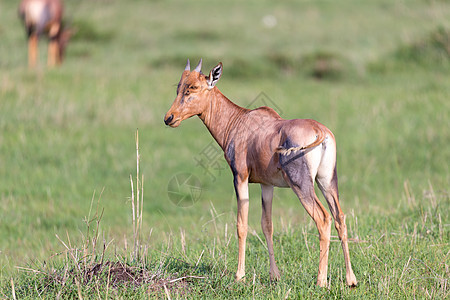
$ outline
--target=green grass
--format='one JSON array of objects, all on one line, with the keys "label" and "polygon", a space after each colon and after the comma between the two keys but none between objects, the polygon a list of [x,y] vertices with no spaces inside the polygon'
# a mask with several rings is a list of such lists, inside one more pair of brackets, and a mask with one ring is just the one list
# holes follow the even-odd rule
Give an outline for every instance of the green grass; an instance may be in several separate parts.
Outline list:
[{"label": "green grass", "polygon": [[[207,1],[67,1],[68,22],[79,30],[67,50],[67,58],[61,68],[49,70],[45,67],[46,43],[40,43],[40,67],[36,70],[27,70],[25,33],[16,15],[17,1],[1,1],[0,7],[0,207],[0,298],[13,298],[11,280],[18,298],[98,296],[141,298],[151,294],[167,297],[161,283],[166,283],[171,297],[239,298],[370,298],[445,298],[449,296],[449,215],[450,67],[448,48],[450,5],[443,1],[412,0],[407,3],[378,0],[363,4],[359,1],[259,1],[211,3]],[[247,250],[247,275],[245,283],[234,283],[233,278],[237,263],[237,243],[235,235],[236,204],[231,174],[221,154],[216,162],[223,170],[212,169],[213,178],[195,162],[213,139],[198,119],[187,120],[176,130],[164,127],[163,117],[175,97],[176,86],[188,57],[193,64],[202,56],[205,72],[222,60],[224,73],[217,87],[238,105],[247,106],[263,91],[287,118],[313,118],[325,124],[335,133],[338,144],[338,173],[342,207],[347,216],[352,261],[359,284],[357,289],[346,288],[342,252],[335,236],[330,250],[329,290],[315,287],[318,264],[318,238],[313,223],[290,190],[276,188],[274,203],[275,255],[283,277],[279,283],[269,283],[268,259],[260,226],[260,191],[257,185],[251,186],[250,233]],[[104,211],[100,226],[100,241],[94,262],[99,262],[103,241],[110,243],[104,260],[123,262],[147,275],[155,276],[152,281],[132,287],[126,282],[113,286],[108,284],[107,272],[89,282],[75,283],[76,273],[66,272],[77,266],[55,234],[65,241],[70,237],[72,248],[82,249],[87,230],[84,220],[93,199]],[[138,261],[131,258],[132,231],[129,175],[136,173],[134,134],[137,127],[140,135],[141,172],[145,177],[142,240],[146,255]],[[203,188],[201,198],[191,207],[177,207],[168,199],[167,186],[172,176],[182,172],[190,172],[199,178]],[[266,27],[262,21],[269,14],[277,19],[276,27]],[[181,280],[169,285],[169,280],[186,276],[206,277]],[[44,273],[26,272],[15,267],[30,268]]]}]

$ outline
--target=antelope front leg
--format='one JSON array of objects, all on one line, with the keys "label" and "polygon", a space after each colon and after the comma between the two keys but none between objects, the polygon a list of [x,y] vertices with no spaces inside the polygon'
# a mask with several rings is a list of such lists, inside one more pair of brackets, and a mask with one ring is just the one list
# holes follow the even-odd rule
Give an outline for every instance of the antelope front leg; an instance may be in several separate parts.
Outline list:
[{"label": "antelope front leg", "polygon": [[37,63],[38,49],[38,38],[37,34],[31,34],[28,40],[28,63],[30,68],[31,68],[35,67]]},{"label": "antelope front leg", "polygon": [[61,24],[54,24],[50,27],[49,32],[49,38],[50,40],[48,48],[48,55],[47,62],[48,66],[55,66],[60,63],[60,58],[59,43],[58,38],[59,40],[59,36],[58,34],[61,28]]},{"label": "antelope front leg", "polygon": [[53,67],[57,65],[58,63],[59,58],[59,54],[58,43],[56,39],[51,39],[49,43],[48,49],[48,53],[47,64],[49,67]]},{"label": "antelope front leg", "polygon": [[272,211],[273,186],[261,184],[262,196],[262,209],[261,226],[267,242],[270,264],[270,280],[280,280],[280,273],[276,265],[274,256],[273,243],[273,234]]},{"label": "antelope front leg", "polygon": [[248,193],[248,179],[242,180],[236,174],[234,182],[237,198],[237,223],[238,245],[238,266],[235,278],[238,281],[242,279],[245,275],[245,252],[248,223],[249,196]]}]

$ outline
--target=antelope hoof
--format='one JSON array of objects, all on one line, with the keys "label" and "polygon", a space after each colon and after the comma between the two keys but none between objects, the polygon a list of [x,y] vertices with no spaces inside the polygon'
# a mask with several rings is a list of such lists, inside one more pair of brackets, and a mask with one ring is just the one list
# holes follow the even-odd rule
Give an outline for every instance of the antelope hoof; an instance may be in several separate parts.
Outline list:
[{"label": "antelope hoof", "polygon": [[245,280],[245,273],[238,273],[240,272],[236,273],[235,277],[235,281],[238,282],[244,282]]},{"label": "antelope hoof", "polygon": [[347,280],[347,285],[352,288],[358,287],[357,286],[357,282],[356,278],[354,274],[352,274],[346,278]]},{"label": "antelope hoof", "polygon": [[326,278],[322,279],[318,279],[317,284],[319,287],[326,288],[327,286],[327,282]]},{"label": "antelope hoof", "polygon": [[282,278],[281,277],[280,273],[278,269],[274,269],[276,270],[271,270],[270,273],[270,280],[273,281],[278,281]]}]

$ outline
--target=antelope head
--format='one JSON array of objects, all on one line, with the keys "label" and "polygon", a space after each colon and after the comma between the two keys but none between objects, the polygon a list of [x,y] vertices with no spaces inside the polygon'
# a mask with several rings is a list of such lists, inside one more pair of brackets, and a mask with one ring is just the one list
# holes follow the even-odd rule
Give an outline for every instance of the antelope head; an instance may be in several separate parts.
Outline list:
[{"label": "antelope head", "polygon": [[202,63],[202,59],[194,70],[195,71],[190,71],[190,63],[188,59],[177,88],[177,95],[171,107],[165,116],[164,120],[165,124],[174,127],[178,127],[182,121],[196,115],[200,115],[209,107],[211,99],[210,96],[214,88],[222,73],[222,63],[220,63],[210,71],[209,75],[205,76],[201,71]]}]

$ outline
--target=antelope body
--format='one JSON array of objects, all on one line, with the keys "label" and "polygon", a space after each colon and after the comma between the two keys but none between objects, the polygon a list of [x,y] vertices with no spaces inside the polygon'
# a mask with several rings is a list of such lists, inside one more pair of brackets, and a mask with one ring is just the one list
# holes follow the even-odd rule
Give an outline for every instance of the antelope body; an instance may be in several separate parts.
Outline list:
[{"label": "antelope body", "polygon": [[70,37],[71,32],[62,27],[63,6],[61,0],[22,0],[19,6],[19,14],[26,28],[28,39],[28,63],[30,67],[34,67],[37,63],[38,49],[38,39],[44,34],[49,37],[48,56],[48,65],[53,66],[61,64],[64,54],[65,48]]},{"label": "antelope body", "polygon": [[306,119],[283,120],[272,108],[262,107],[252,110],[240,107],[229,100],[215,86],[222,73],[222,63],[212,69],[207,77],[201,73],[201,61],[195,70],[191,72],[189,60],[182,75],[177,90],[177,96],[164,119],[166,125],[177,127],[185,119],[198,115],[222,149],[233,174],[235,191],[237,196],[237,231],[239,247],[238,265],[236,275],[237,281],[245,276],[245,249],[247,230],[249,203],[248,183],[260,183],[262,192],[262,211],[261,226],[267,242],[270,264],[270,278],[275,281],[281,277],[275,261],[273,246],[273,227],[271,218],[273,191],[274,187],[291,187],[308,213],[315,222],[319,233],[320,247],[319,267],[317,284],[322,287],[327,285],[327,270],[332,218],[315,194],[313,181],[316,181],[326,200],[334,220],[334,224],[340,238],[346,266],[346,281],[349,286],[356,286],[357,281],[352,269],[349,254],[345,216],[340,207],[339,201],[336,168],[336,145],[333,133],[326,127],[317,121]]}]

